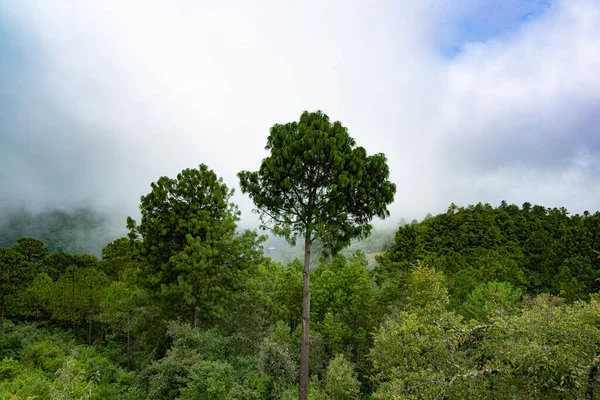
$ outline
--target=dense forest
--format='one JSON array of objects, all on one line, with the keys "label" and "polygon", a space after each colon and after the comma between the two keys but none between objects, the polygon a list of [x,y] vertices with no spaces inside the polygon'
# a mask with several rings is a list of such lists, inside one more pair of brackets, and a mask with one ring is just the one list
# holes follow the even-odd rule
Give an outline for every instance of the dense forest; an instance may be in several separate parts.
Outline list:
[{"label": "dense forest", "polygon": [[[598,367],[600,352],[600,299],[597,295],[600,239],[600,213],[570,216],[565,209],[548,209],[526,203],[521,207],[501,203],[497,208],[484,203],[462,208],[451,205],[447,212],[399,227],[385,252],[378,255],[375,268],[368,268],[367,254],[338,255],[321,261],[311,272],[312,316],[310,399],[394,398],[455,399],[474,398],[557,399],[600,398]],[[91,255],[49,251],[41,240],[25,238],[0,251],[0,306],[3,312],[0,340],[0,395],[4,398],[242,399],[296,398],[301,307],[302,263],[298,260],[283,264],[264,256],[258,234],[235,231],[223,245],[239,252],[231,262],[236,279],[207,271],[206,276],[220,277],[220,286],[194,293],[193,284],[182,285],[184,271],[162,288],[140,258],[140,241],[122,237],[106,245],[100,259]],[[202,303],[200,316],[189,305]],[[180,300],[195,295],[199,303]]]},{"label": "dense forest", "polygon": [[[231,199],[234,192],[206,165],[183,170],[175,177],[160,177],[140,200],[140,219],[126,218],[127,234],[106,244],[99,256],[71,251],[93,232],[104,233],[101,215],[78,210],[72,213],[50,211],[32,219],[26,212],[5,223],[4,239],[21,231],[24,236],[0,249],[0,398],[8,399],[432,399],[600,399],[600,272],[600,213],[569,216],[567,210],[534,205],[481,204],[460,208],[452,204],[445,213],[400,225],[394,235],[372,230],[371,219],[388,217],[397,187],[391,182],[384,154],[369,155],[353,141],[339,121],[331,123],[325,114],[304,112],[298,122],[272,126],[266,148],[271,151],[258,170],[239,172],[241,191],[251,197],[261,220],[260,230],[239,230],[240,212]],[[291,249],[260,234],[264,228],[298,247]],[[27,235],[26,227],[38,229],[38,235]]]}]

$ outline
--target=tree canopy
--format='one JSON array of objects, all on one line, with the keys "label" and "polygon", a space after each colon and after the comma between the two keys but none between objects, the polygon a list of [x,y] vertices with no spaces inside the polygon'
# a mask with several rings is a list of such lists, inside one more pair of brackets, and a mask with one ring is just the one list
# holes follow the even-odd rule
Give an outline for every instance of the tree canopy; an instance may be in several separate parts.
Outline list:
[{"label": "tree canopy", "polygon": [[[598,259],[598,213],[569,216],[566,211],[525,204],[521,207],[502,203],[498,208],[487,205],[451,206],[447,212],[399,228],[391,244],[373,270],[366,261],[380,251],[379,244],[366,253],[342,254],[321,261],[311,273],[310,398],[435,399],[493,398],[534,399],[598,399],[600,394],[599,295],[594,273]],[[101,251],[104,258],[66,253],[44,254],[45,243],[25,239],[0,252],[0,300],[6,315],[4,335],[0,335],[0,398],[50,398],[131,399],[166,398],[291,399],[298,395],[300,356],[296,350],[302,337],[303,265],[298,259],[286,265],[262,258],[255,232],[227,234],[226,246],[209,239],[197,246],[186,242],[167,262],[178,278],[164,287],[147,281],[155,268],[143,254],[143,238],[114,240]],[[199,327],[188,321],[197,305],[200,310]],[[26,254],[39,256],[31,263]]]},{"label": "tree canopy", "polygon": [[391,274],[404,271],[419,259],[447,274],[449,288],[455,305],[466,300],[466,296],[478,285],[487,281],[507,282],[531,295],[547,292],[562,296],[570,300],[584,299],[600,289],[600,259],[596,252],[600,247],[600,212],[570,215],[566,209],[548,208],[527,203],[520,207],[503,202],[497,207],[481,203],[465,207],[458,207],[452,203],[447,212],[426,219],[421,222],[400,227],[391,246],[379,259],[378,273]]},{"label": "tree canopy", "polygon": [[265,148],[271,153],[262,163],[258,171],[243,171],[238,174],[242,191],[251,197],[264,227],[294,243],[298,237],[304,237],[305,257],[303,276],[303,307],[299,399],[306,399],[308,395],[308,374],[310,299],[309,287],[310,257],[311,246],[316,239],[324,244],[324,249],[335,253],[349,245],[353,238],[368,236],[371,230],[370,220],[376,216],[383,218],[390,216],[386,206],[393,201],[396,187],[389,179],[389,171],[385,154],[368,155],[364,148],[357,146],[345,127],[338,121],[332,123],[324,113],[318,111],[313,113],[303,112],[299,121],[273,125]]},{"label": "tree canopy", "polygon": [[350,244],[352,238],[368,235],[371,229],[370,220],[375,216],[382,218],[390,216],[386,206],[393,201],[396,186],[388,180],[389,172],[385,155],[381,153],[369,156],[364,148],[357,146],[345,127],[338,121],[332,123],[324,113],[319,111],[314,113],[304,112],[298,122],[273,125],[265,149],[270,151],[270,156],[264,159],[258,171],[253,172],[243,171],[238,174],[242,190],[252,198],[264,226],[292,242],[300,235],[312,241],[318,238],[331,250],[338,250]]},{"label": "tree canopy", "polygon": [[138,240],[146,286],[161,300],[166,312],[176,316],[187,309],[192,309],[195,327],[202,321],[210,321],[222,314],[224,301],[228,300],[232,290],[239,286],[238,273],[252,266],[260,256],[258,247],[260,242],[256,234],[249,231],[239,236],[236,231],[239,212],[236,205],[229,201],[233,193],[214,172],[203,164],[196,169],[185,169],[174,178],[162,177],[156,182],[151,184],[152,191],[141,199],[140,209],[142,216],[139,226],[132,218],[127,218],[131,239]]},{"label": "tree canopy", "polygon": [[25,283],[33,276],[32,265],[28,262],[26,257],[13,249],[0,249],[0,335],[4,334],[4,321],[6,309],[20,291],[24,289]]}]

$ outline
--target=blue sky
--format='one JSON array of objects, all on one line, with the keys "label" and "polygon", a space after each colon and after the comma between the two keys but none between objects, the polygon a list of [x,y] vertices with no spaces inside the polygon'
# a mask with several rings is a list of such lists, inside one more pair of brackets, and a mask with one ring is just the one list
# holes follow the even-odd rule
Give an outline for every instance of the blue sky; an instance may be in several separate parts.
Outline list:
[{"label": "blue sky", "polygon": [[[399,189],[392,211],[392,222],[444,211],[451,202],[462,205],[484,202],[535,203],[550,207],[566,207],[574,212],[600,210],[600,146],[597,132],[600,104],[600,10],[599,0],[534,0],[378,1],[312,0],[300,3],[271,0],[210,2],[186,1],[155,3],[136,1],[27,2],[0,0],[0,172],[1,202],[36,208],[88,204],[112,210],[121,217],[137,213],[137,201],[161,175],[173,176],[182,169],[206,163],[232,187],[237,188],[236,172],[259,166],[270,125],[296,120],[302,111],[320,109],[349,128],[350,134],[371,153],[384,152],[388,156],[392,177]],[[251,202],[237,191],[235,197],[247,221],[251,221]]]},{"label": "blue sky", "polygon": [[514,34],[520,30],[523,26],[540,17],[551,8],[552,4],[551,0],[491,0],[478,3],[459,18],[454,24],[455,36],[446,42],[442,42],[441,52],[450,58],[460,53],[464,43],[483,42],[500,38],[504,36]]},{"label": "blue sky", "polygon": [[481,3],[469,12],[460,20],[459,29],[461,42],[474,41],[485,41],[493,37],[501,36],[519,28],[523,24],[527,23],[534,19],[541,17],[552,5],[551,1],[547,0],[492,0]]}]

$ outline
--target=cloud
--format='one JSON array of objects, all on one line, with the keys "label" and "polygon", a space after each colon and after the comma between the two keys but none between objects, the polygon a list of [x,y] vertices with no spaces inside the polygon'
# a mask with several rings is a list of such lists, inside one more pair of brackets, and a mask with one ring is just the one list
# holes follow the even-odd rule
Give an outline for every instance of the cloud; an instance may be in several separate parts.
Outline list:
[{"label": "cloud", "polygon": [[[600,105],[600,83],[595,72],[600,70],[600,49],[597,44],[600,33],[600,3],[581,1],[557,3],[540,18],[525,25],[516,34],[482,43],[466,44],[463,52],[444,69],[443,101],[435,134],[438,140],[438,154],[454,173],[468,174],[470,181],[487,186],[486,192],[513,193],[514,201],[524,202],[526,195],[553,206],[566,205],[581,213],[583,207],[597,209],[600,201],[595,192],[574,200],[573,192],[585,192],[592,182],[597,182],[598,163],[594,160],[600,151],[600,137],[597,133]],[[491,184],[501,182],[500,186],[493,188]]]},{"label": "cloud", "polygon": [[[458,204],[503,200],[565,206],[577,212],[599,209],[600,194],[585,190],[596,181],[598,140],[594,133],[598,117],[600,85],[593,72],[600,70],[598,48],[600,4],[592,1],[554,2],[531,18],[517,0],[496,18],[483,1],[433,2],[393,2],[330,1],[282,2],[273,0],[258,2],[135,2],[23,2],[0,2],[0,23],[17,39],[24,68],[11,72],[11,80],[19,81],[0,94],[0,104],[16,104],[10,112],[0,110],[2,140],[0,181],[10,199],[37,204],[89,202],[134,215],[140,197],[160,175],[173,176],[182,169],[205,163],[237,189],[237,171],[258,168],[270,125],[296,120],[302,111],[320,109],[344,123],[358,143],[371,152],[385,152],[399,188],[392,219],[422,217],[426,212],[441,212],[453,201]],[[487,19],[494,28],[465,34],[464,26]],[[238,192],[235,197],[246,218],[250,218],[251,202]],[[451,45],[461,50],[450,58],[442,49]]]}]

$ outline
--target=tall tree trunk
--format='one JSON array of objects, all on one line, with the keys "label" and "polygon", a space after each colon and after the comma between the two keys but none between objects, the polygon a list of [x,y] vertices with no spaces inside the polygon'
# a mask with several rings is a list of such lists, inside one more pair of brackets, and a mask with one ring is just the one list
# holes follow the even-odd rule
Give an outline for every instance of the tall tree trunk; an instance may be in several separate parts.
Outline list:
[{"label": "tall tree trunk", "polygon": [[0,335],[4,335],[4,324],[5,310],[5,306],[3,302],[1,306],[0,304]]},{"label": "tall tree trunk", "polygon": [[197,308],[195,308],[194,311],[194,329],[198,329],[199,325],[199,312]]},{"label": "tall tree trunk", "polygon": [[310,239],[310,234],[308,230],[305,240],[305,254],[303,274],[303,300],[302,323],[301,355],[300,364],[300,371],[299,392],[298,396],[299,400],[307,400],[308,396],[309,368],[309,333],[310,311],[310,295],[309,286],[310,264],[310,256],[312,243]]}]

